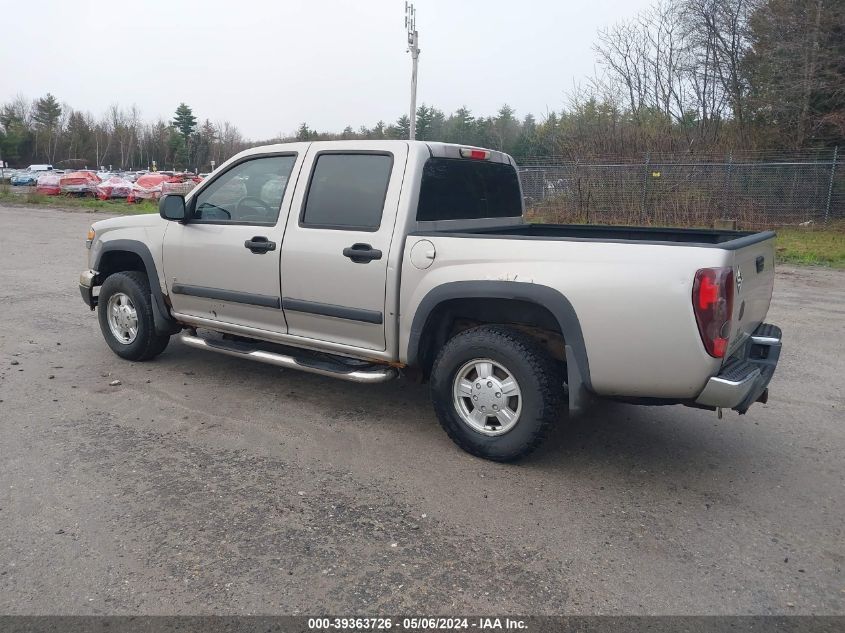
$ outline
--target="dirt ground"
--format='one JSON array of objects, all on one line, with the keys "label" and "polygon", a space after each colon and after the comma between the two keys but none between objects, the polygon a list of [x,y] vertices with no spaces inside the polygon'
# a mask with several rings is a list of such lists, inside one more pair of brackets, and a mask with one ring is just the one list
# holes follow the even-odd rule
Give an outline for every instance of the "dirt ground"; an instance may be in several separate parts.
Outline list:
[{"label": "dirt ground", "polygon": [[845,272],[781,267],[769,320],[784,328],[785,346],[768,405],[756,405],[743,417],[677,407],[646,407],[603,402],[581,420],[563,421],[541,452],[514,466],[474,459],[456,448],[436,424],[425,387],[405,381],[365,387],[189,349],[175,342],[153,363],[129,364],[110,352],[77,289],[78,273],[86,267],[84,241],[89,223],[103,216],[54,210],[0,207],[0,613],[11,614],[469,614],[694,614],[845,613]]}]

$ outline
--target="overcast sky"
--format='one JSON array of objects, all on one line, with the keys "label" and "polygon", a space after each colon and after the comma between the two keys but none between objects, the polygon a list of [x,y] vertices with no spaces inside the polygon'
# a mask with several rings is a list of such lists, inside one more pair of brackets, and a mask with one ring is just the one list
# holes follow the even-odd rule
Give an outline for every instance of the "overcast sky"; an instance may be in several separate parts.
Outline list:
[{"label": "overcast sky", "polygon": [[[250,139],[262,139],[294,131],[303,120],[320,131],[339,131],[346,126],[372,125],[380,119],[390,122],[408,110],[411,55],[405,52],[404,0],[201,0],[146,0],[142,2],[42,0],[32,5],[6,6],[3,34],[0,38],[0,103],[20,94],[32,99],[49,92],[73,107],[100,115],[110,103],[137,104],[144,119],[170,118],[180,100],[189,104],[199,119],[230,120]],[[435,105],[448,113],[465,104],[477,115],[492,114],[506,101],[521,115],[531,112],[540,117],[563,106],[566,91],[594,71],[595,57],[592,48],[597,30],[644,9],[651,0],[415,0],[421,47],[418,102]]]}]

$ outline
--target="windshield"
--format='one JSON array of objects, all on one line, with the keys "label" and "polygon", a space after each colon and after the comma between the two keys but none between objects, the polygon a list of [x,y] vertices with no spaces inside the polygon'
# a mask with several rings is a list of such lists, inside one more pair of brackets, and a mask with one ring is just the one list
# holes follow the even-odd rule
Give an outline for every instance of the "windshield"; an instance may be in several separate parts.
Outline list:
[{"label": "windshield", "polygon": [[455,220],[487,218],[518,217],[522,215],[522,201],[517,173],[512,165],[479,160],[440,158],[430,158],[424,165],[417,214],[417,221]]}]

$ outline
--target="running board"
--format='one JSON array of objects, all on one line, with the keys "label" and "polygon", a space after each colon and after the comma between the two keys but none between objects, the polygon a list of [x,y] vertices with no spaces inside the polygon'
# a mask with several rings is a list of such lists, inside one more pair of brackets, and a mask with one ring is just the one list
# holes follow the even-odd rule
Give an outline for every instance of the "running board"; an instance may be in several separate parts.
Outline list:
[{"label": "running board", "polygon": [[179,339],[185,344],[191,347],[213,351],[239,358],[256,361],[281,367],[299,370],[310,373],[337,378],[352,382],[374,384],[388,381],[396,377],[397,373],[395,368],[379,365],[373,365],[374,369],[355,369],[343,367],[342,362],[335,363],[307,364],[307,359],[298,359],[293,356],[262,350],[247,344],[231,341],[210,340],[186,334],[182,334]]}]

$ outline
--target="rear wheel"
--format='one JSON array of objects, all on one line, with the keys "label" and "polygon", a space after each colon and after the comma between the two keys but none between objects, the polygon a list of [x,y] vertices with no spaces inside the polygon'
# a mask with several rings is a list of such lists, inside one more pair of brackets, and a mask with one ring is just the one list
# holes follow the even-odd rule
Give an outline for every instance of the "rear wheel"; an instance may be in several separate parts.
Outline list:
[{"label": "rear wheel", "polygon": [[128,360],[139,361],[149,360],[164,351],[169,341],[169,336],[156,333],[154,321],[151,292],[148,279],[145,273],[137,271],[127,271],[109,275],[101,287],[98,299],[98,318],[102,333],[109,347],[119,356]]},{"label": "rear wheel", "polygon": [[466,451],[478,456],[497,461],[511,461],[529,454],[541,443],[559,416],[563,392],[563,377],[558,363],[533,339],[520,331],[502,326],[482,326],[462,332],[448,341],[437,356],[431,373],[431,393],[435,410],[441,424],[453,441]]}]

